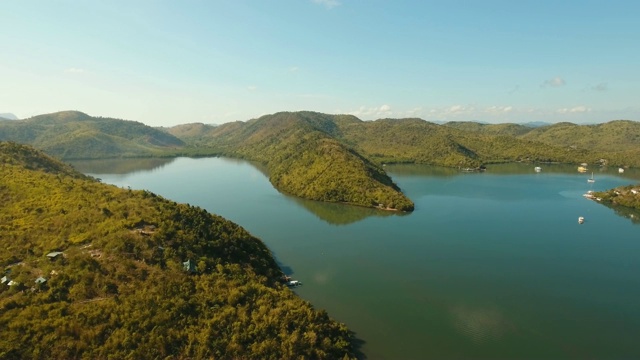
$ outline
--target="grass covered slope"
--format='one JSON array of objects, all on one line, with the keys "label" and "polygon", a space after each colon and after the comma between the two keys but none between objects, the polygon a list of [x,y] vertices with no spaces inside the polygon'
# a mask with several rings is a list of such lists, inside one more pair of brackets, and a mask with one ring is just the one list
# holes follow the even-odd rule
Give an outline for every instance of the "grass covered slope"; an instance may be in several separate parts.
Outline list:
[{"label": "grass covered slope", "polygon": [[451,167],[474,167],[493,162],[528,161],[582,162],[592,158],[584,151],[577,151],[572,149],[548,145],[540,142],[522,140],[507,134],[513,130],[501,126],[505,134],[479,132],[479,126],[464,126],[465,130],[459,129],[455,126],[438,125],[419,119],[383,119],[375,121],[352,123],[340,126],[342,139],[353,146],[360,152],[380,162],[395,162],[418,163]]},{"label": "grass covered slope", "polygon": [[[316,310],[279,283],[280,271],[266,246],[239,226],[196,207],[172,202],[145,191],[131,191],[99,183],[26,146],[0,142],[0,254],[3,281],[0,285],[0,358],[259,358],[263,359],[352,357],[351,335],[345,326],[330,319],[325,312]],[[54,251],[61,253],[52,259],[46,255]]]},{"label": "grass covered slope", "polygon": [[[476,135],[491,135],[504,136],[526,141],[531,144],[542,144],[559,149],[570,150],[565,154],[555,151],[559,156],[550,157],[555,161],[579,163],[584,162],[595,163],[604,158],[609,165],[640,167],[640,122],[627,120],[614,120],[602,124],[586,125],[579,125],[567,122],[533,128],[514,124],[483,124],[472,122],[456,122],[446,123],[444,126],[474,134],[470,139],[477,138]],[[498,148],[494,148],[501,155],[507,155]]]},{"label": "grass covered slope", "polygon": [[600,198],[602,202],[611,204],[617,206],[621,206],[630,208],[640,210],[640,183],[635,185],[631,185],[623,186],[600,192],[594,192],[592,197]]},{"label": "grass covered slope", "polygon": [[185,145],[181,140],[163,131],[150,127],[138,122],[106,118],[93,117],[77,111],[66,111],[37,116],[24,120],[0,122],[0,140],[13,141],[31,145],[51,155],[66,159],[75,159],[143,156],[161,155],[169,151],[174,152]]},{"label": "grass covered slope", "polygon": [[578,125],[571,123],[565,122],[543,127],[535,128],[520,137],[549,144],[565,146],[570,146],[602,152],[612,152],[632,150],[640,148],[640,122],[636,122],[627,120],[617,120],[605,123],[592,125]]},{"label": "grass covered slope", "polygon": [[[346,144],[336,138],[339,130],[336,121],[351,121],[350,117],[343,117],[310,112],[286,113],[265,116],[244,123],[238,122],[226,124],[210,129],[206,142],[209,147],[217,152],[228,156],[245,158],[260,162],[266,165],[272,183],[278,190],[307,199],[406,211],[413,211],[414,204],[401,193],[399,189],[380,167],[355,151]],[[184,127],[178,129],[184,134]],[[194,141],[191,137],[184,141]]]}]

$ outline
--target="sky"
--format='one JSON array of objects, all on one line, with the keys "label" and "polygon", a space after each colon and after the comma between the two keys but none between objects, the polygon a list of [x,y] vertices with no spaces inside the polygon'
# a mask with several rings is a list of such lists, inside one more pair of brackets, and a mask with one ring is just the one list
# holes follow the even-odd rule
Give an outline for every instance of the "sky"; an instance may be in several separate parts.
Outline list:
[{"label": "sky", "polygon": [[139,121],[155,127],[198,122],[213,124],[247,120],[282,111],[308,110],[332,114],[352,114],[363,120],[416,117],[429,121],[478,121],[492,123],[541,121],[546,122],[600,123],[616,119],[640,120],[640,1],[634,0],[415,0],[31,0],[0,1],[0,113],[12,113],[21,118],[66,110],[78,110],[91,115]]}]

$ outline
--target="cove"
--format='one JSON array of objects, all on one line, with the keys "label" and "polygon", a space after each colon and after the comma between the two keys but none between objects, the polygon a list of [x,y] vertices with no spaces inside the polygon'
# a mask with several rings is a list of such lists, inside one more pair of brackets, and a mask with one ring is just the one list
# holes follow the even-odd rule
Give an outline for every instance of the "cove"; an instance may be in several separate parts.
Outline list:
[{"label": "cove", "polygon": [[[639,182],[640,173],[630,170],[618,175],[617,169],[594,169],[595,183],[586,183],[590,174],[579,174],[573,165],[543,165],[539,174],[528,164],[490,165],[485,173],[461,173],[455,170],[414,165],[388,165],[384,169],[415,203],[415,212],[404,214],[332,204],[317,203],[283,195],[271,186],[262,168],[244,161],[223,158],[103,160],[73,162],[78,170],[118,186],[149,190],[174,201],[197,205],[243,226],[269,246],[285,271],[305,284],[294,291],[352,329],[363,343],[361,350],[370,359],[568,358],[639,358],[640,348],[636,341],[640,332],[640,226],[633,222],[640,214],[617,211],[581,197],[587,190],[601,190]],[[585,216],[585,224],[577,224],[578,216]]]}]

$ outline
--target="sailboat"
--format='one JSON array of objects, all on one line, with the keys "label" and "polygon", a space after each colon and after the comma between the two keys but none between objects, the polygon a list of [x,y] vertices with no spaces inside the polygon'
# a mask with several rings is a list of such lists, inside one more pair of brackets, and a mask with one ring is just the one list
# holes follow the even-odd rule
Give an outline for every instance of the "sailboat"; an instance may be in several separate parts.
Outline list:
[{"label": "sailboat", "polygon": [[593,171],[592,174],[591,178],[588,179],[589,184],[590,183],[594,183],[595,181],[594,177],[593,176]]}]

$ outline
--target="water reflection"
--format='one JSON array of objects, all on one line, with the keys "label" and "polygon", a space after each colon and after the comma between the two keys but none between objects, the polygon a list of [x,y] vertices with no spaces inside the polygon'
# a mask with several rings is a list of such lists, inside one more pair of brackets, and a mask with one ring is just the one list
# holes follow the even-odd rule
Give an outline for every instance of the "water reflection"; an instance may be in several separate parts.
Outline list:
[{"label": "water reflection", "polygon": [[[457,169],[425,165],[407,164],[386,165],[386,170],[396,183],[401,180],[402,189],[416,204],[426,197],[425,206],[431,203],[433,198],[445,194],[459,198],[490,199],[508,201],[517,201],[529,197],[534,191],[536,200],[543,200],[564,195],[548,191],[540,191],[545,187],[554,186],[552,182],[539,182],[529,188],[520,188],[518,184],[497,184],[492,177],[496,175],[527,175],[542,180],[549,176],[572,174],[576,177],[584,176],[584,183],[576,181],[571,187],[570,196],[574,197],[575,193],[581,194],[589,190],[603,190],[620,185],[618,180],[623,179],[634,181],[640,180],[640,169],[628,169],[621,175],[617,168],[593,167],[597,183],[586,184],[587,174],[578,174],[576,165],[558,164],[537,164],[543,168],[539,174],[534,171],[535,164],[509,163],[506,164],[491,164],[485,173],[467,173]],[[70,162],[78,171],[100,177],[109,175],[124,176],[135,174],[156,172],[170,164],[181,167],[180,172],[184,174],[190,173],[190,169],[197,173],[197,169],[193,169],[193,162],[176,162],[177,158],[135,158],[127,159],[82,160]],[[391,216],[404,216],[410,213],[392,212],[341,204],[319,202],[284,195],[293,203],[311,213],[321,220],[332,225],[342,226],[355,223],[370,217],[384,218]],[[249,165],[264,176],[265,186],[269,187],[267,169],[261,164],[240,159],[226,158],[216,158],[223,163],[233,166],[244,166]],[[640,224],[640,212],[636,210],[606,205],[619,215],[629,219],[635,224]],[[458,186],[460,182],[467,181],[469,176],[475,177],[473,187]],[[216,173],[230,175],[233,171],[227,169]],[[496,191],[496,185],[507,190],[513,187],[512,191]],[[566,177],[557,180],[567,182]]]},{"label": "water reflection", "polygon": [[408,215],[408,213],[366,208],[362,207],[333,203],[327,203],[288,196],[298,205],[304,208],[315,215],[320,219],[332,225],[348,225],[362,220],[369,217],[386,217],[395,215],[399,216]]},{"label": "water reflection", "polygon": [[[516,163],[503,163],[499,164],[488,164],[485,173],[503,175],[536,174],[534,169],[537,165],[542,168],[540,175],[549,174],[578,174],[577,169],[578,165],[566,164],[538,164]],[[428,165],[410,164],[389,164],[384,167],[387,172],[402,176],[416,176],[447,177],[469,175],[470,173],[453,168],[448,168]],[[593,165],[587,169],[585,176],[594,172],[596,178],[600,175],[609,175],[632,180],[640,181],[640,169],[626,169],[624,173],[619,173],[617,167],[606,167]]]},{"label": "water reflection", "polygon": [[78,171],[85,174],[116,174],[121,175],[140,172],[152,171],[163,167],[173,162],[177,158],[134,158],[132,159],[111,159],[89,160],[79,160],[69,161],[70,164]]},{"label": "water reflection", "polygon": [[640,210],[636,209],[613,204],[609,203],[602,202],[601,204],[613,210],[616,215],[629,219],[632,223],[636,225],[640,225]]}]

